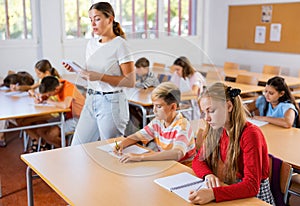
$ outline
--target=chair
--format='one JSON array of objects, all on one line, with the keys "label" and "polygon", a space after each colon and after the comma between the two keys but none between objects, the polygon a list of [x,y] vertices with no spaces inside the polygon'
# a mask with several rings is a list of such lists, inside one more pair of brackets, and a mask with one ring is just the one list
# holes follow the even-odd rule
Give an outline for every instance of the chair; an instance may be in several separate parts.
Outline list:
[{"label": "chair", "polygon": [[288,201],[288,194],[292,176],[293,170],[292,166],[288,163],[277,158],[270,154],[269,155],[269,169],[270,167],[269,177],[271,189],[275,202],[276,206],[283,205],[287,205]]},{"label": "chair", "polygon": [[296,173],[294,174],[293,175],[291,181],[291,186],[288,192],[290,193],[288,194],[290,194],[300,197],[300,174]]},{"label": "chair", "polygon": [[229,69],[234,70],[238,70],[239,68],[239,64],[232,62],[225,62],[223,66],[224,70]]},{"label": "chair", "polygon": [[[236,82],[238,83],[252,85],[258,85],[258,81],[259,82],[257,77],[248,75],[240,74],[238,74],[236,78]],[[251,102],[255,100],[258,96],[258,94],[254,92],[253,93],[241,94],[241,96],[243,100],[243,102]]]},{"label": "chair", "polygon": [[264,65],[262,73],[267,74],[280,75],[281,71],[281,68],[278,66]]},{"label": "chair", "polygon": [[259,82],[257,77],[248,75],[240,74],[238,74],[236,78],[236,82],[238,83],[252,85],[258,85],[258,81]]},{"label": "chair", "polygon": [[217,81],[224,81],[225,79],[225,74],[223,72],[215,70],[209,70],[208,72],[207,70],[206,76],[206,80],[209,84],[210,83]]},{"label": "chair", "polygon": [[157,73],[157,77],[160,83],[170,81],[171,77],[171,75],[165,74],[160,74],[162,73],[158,74]]},{"label": "chair", "polygon": [[152,66],[152,68],[159,69],[164,69],[166,65],[161,63],[154,62]]}]

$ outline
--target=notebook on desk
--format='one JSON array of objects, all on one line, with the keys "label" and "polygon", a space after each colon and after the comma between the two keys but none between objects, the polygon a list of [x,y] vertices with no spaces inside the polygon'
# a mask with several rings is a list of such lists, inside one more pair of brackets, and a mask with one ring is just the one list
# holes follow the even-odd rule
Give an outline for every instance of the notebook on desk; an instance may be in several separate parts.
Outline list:
[{"label": "notebook on desk", "polygon": [[257,120],[251,118],[247,118],[247,122],[248,121],[253,124],[259,127],[263,126],[267,124],[268,124],[268,122]]},{"label": "notebook on desk", "polygon": [[174,193],[189,202],[190,202],[188,198],[189,196],[190,191],[197,190],[204,188],[207,188],[206,183],[201,179],[189,173],[185,172],[181,173],[156,179],[153,181],[162,187]]},{"label": "notebook on desk", "polygon": [[[121,152],[124,154],[132,153],[137,154],[141,154],[149,152],[149,150],[143,148],[136,145],[132,145],[127,147]],[[97,148],[109,153],[111,155],[117,158],[121,158],[121,156],[116,154],[113,152],[115,145],[115,143],[109,143],[111,144],[107,144],[99,146]],[[120,142],[117,143],[120,144]]]}]

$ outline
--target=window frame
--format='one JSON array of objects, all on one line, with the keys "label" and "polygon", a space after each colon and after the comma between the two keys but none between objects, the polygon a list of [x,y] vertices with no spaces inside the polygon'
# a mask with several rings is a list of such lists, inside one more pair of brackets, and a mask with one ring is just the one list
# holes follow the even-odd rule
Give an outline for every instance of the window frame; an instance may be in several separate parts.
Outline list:
[{"label": "window frame", "polygon": [[[164,12],[165,10],[164,5],[164,1],[160,0],[156,0],[157,7],[156,12],[156,16],[155,20],[156,24],[155,26],[156,30],[148,30],[146,25],[148,24],[147,13],[147,6],[145,6],[144,15],[144,29],[143,33],[146,37],[140,39],[150,39],[147,34],[151,31],[155,31],[156,35],[155,39],[163,38],[165,37],[172,36],[170,32],[170,23],[171,19],[168,14],[168,28],[165,32],[164,23]],[[179,27],[177,32],[175,36],[182,37],[189,37],[198,36],[197,30],[197,10],[198,4],[197,0],[189,0],[188,16],[189,14],[188,25],[188,35],[182,35],[181,26],[181,18],[179,18]],[[79,8],[77,5],[77,34],[73,39],[67,38],[65,24],[65,20],[64,15],[62,15],[62,23],[63,29],[62,27],[63,35],[63,42],[65,42],[83,39],[88,39],[83,36],[78,36],[80,33],[80,19],[78,14]],[[111,0],[109,1],[114,8],[115,12],[115,16],[122,26],[122,0]],[[135,0],[131,0],[132,2],[132,13],[131,22],[132,20],[131,28],[131,32],[134,33],[136,32],[135,29],[136,22],[134,8],[135,10]],[[62,14],[64,13],[64,0],[62,3]],[[96,0],[91,0],[91,4],[98,2],[100,2]],[[147,0],[144,0],[144,5],[147,5]],[[119,8],[115,8],[117,1]],[[181,4],[181,0],[179,0],[177,4]],[[76,0],[77,4],[79,4],[79,0]],[[170,9],[168,9],[168,13],[170,13]],[[181,12],[181,6],[179,6],[180,10]],[[182,15],[180,11],[179,16]],[[168,0],[168,1],[170,5],[170,0]],[[195,21],[196,23],[191,23]]]},{"label": "window frame", "polygon": [[[39,6],[40,4],[39,0],[28,0],[30,1],[30,5],[32,22],[32,38],[28,39],[2,39],[0,40],[1,46],[1,47],[6,48],[20,48],[20,46],[25,47],[23,48],[28,48],[28,47],[32,48],[32,46],[37,47],[39,42],[38,38],[38,34],[37,34],[39,30],[38,29],[40,25],[40,21],[38,21],[39,10]],[[8,26],[9,28],[9,25],[6,24],[6,28]],[[22,11],[23,13],[24,11],[24,6]],[[6,14],[5,13],[7,19],[7,12]],[[9,0],[4,0],[5,2]],[[21,1],[24,2],[24,0]]]}]

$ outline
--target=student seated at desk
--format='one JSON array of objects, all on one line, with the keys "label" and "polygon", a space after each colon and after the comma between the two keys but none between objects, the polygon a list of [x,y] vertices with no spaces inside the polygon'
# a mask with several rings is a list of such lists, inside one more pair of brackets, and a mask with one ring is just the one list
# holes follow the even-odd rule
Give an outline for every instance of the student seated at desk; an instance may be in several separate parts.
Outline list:
[{"label": "student seated at desk", "polygon": [[208,189],[201,189],[197,191],[191,191],[189,199],[193,204],[205,204],[214,200],[218,202],[243,198],[256,197],[273,205],[273,197],[270,189],[269,176],[269,161],[267,145],[263,134],[259,128],[246,120],[246,109],[243,105],[240,96],[240,90],[229,87],[219,82],[210,86],[203,94],[200,100],[200,106],[205,115],[205,120],[207,124],[206,134],[204,134],[203,144],[192,163],[192,168],[197,176],[204,179],[207,183]]},{"label": "student seated at desk", "polygon": [[[149,66],[150,64],[148,59],[144,57],[138,59],[135,64],[136,72],[136,82],[135,87],[138,88],[142,88],[146,89],[150,87],[155,87],[160,84],[155,74],[149,71]],[[127,135],[129,135],[137,131],[142,128],[142,116],[143,116],[141,111],[138,107],[131,105],[129,105],[130,116],[130,120],[127,126],[125,133]],[[152,113],[152,108],[147,108],[147,113],[150,114]]]},{"label": "student seated at desk", "polygon": [[140,141],[148,143],[153,140],[156,146],[156,151],[146,154],[138,155],[140,154],[127,154],[121,157],[120,161],[123,162],[136,161],[159,160],[175,160],[185,164],[189,165],[195,154],[195,143],[192,128],[188,120],[182,116],[182,114],[176,112],[180,99],[180,91],[172,82],[164,82],[155,88],[152,93],[153,109],[155,117],[149,124],[139,131],[129,136],[118,145],[118,148],[115,148],[115,152],[122,153],[123,148],[125,148]]},{"label": "student seated at desk", "polygon": [[[178,57],[174,62],[172,67],[173,67],[175,71],[172,76],[170,81],[174,83],[174,84],[178,86],[183,95],[195,96],[199,96],[203,91],[203,89],[206,83],[205,84],[205,79],[199,72],[195,71],[188,58],[184,57]],[[183,114],[186,118],[190,120],[195,119],[200,119],[200,112],[199,107],[197,102],[197,98],[196,98],[189,101],[185,101],[181,102],[181,103],[189,105],[192,107],[192,111],[188,111],[183,113]]]},{"label": "student seated at desk", "polygon": [[10,88],[11,91],[25,91],[18,88],[21,86],[30,86],[34,84],[34,80],[32,76],[28,72],[24,71],[20,71],[15,73],[11,72],[4,78],[2,86],[4,86]]},{"label": "student seated at desk", "polygon": [[[61,108],[69,108],[72,110],[66,113],[66,120],[64,124],[64,132],[66,133],[74,131],[76,126],[82,109],[84,104],[85,98],[76,87],[76,86],[69,82],[65,80],[59,80],[53,76],[48,76],[43,78],[39,87],[39,91],[42,97],[36,99],[36,103],[45,103],[54,105]],[[43,127],[35,129],[31,129],[28,133],[31,138],[36,139],[42,137],[46,142],[55,146],[56,147],[61,147],[61,134],[59,126],[52,126],[50,127]]]},{"label": "student seated at desk", "polygon": [[299,127],[299,107],[297,103],[296,105],[295,99],[291,93],[289,88],[285,82],[284,78],[276,76],[267,81],[265,88],[264,95],[258,97],[256,101],[248,105],[249,111],[256,115],[252,117],[255,119],[268,122],[275,125],[287,128],[294,127]]},{"label": "student seated at desk", "polygon": [[37,83],[30,85],[18,85],[16,88],[17,90],[22,91],[30,91],[28,92],[32,95],[34,95],[34,90],[39,87],[40,83],[40,82],[44,77],[49,76],[54,76],[58,78],[60,78],[60,76],[58,72],[55,68],[53,68],[49,60],[45,59],[41,59],[43,60],[40,60],[36,63],[34,68],[35,70],[36,75],[38,78],[39,79]]},{"label": "student seated at desk", "polygon": [[[16,72],[10,71],[9,71],[8,75],[4,78],[3,83],[1,86],[2,87],[6,87],[10,89],[10,91],[18,91],[17,87],[22,86],[32,85],[34,82],[34,80],[32,76],[27,72],[23,71],[15,73]],[[0,147],[4,147],[6,146],[6,142],[5,135],[4,133],[0,132]],[[8,128],[7,127],[8,123],[9,122],[5,120],[1,120],[0,123],[0,130]],[[10,121],[14,124],[16,124],[15,121]]]},{"label": "student seated at desk", "polygon": [[136,82],[135,87],[139,88],[143,88],[156,87],[159,83],[158,79],[157,78],[154,73],[149,71],[149,66],[150,64],[148,59],[144,57],[138,59],[135,64],[136,72]]}]

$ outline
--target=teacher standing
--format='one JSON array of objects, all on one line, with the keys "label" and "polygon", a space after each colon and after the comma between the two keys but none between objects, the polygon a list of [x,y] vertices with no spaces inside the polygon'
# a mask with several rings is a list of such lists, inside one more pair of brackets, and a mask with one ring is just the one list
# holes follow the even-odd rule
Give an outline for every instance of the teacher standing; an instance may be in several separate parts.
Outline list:
[{"label": "teacher standing", "polygon": [[[99,36],[93,38],[88,42],[86,50],[86,65],[87,69],[79,72],[80,76],[88,80],[88,85],[86,101],[73,137],[72,146],[89,142],[111,138],[124,135],[125,128],[129,120],[129,112],[128,101],[121,87],[134,87],[135,83],[134,63],[125,40],[125,35],[118,22],[114,20],[115,15],[112,6],[106,2],[100,2],[92,5],[89,10],[89,16],[94,35]],[[74,71],[70,65],[62,63],[70,71]]]}]

